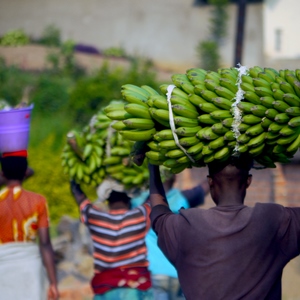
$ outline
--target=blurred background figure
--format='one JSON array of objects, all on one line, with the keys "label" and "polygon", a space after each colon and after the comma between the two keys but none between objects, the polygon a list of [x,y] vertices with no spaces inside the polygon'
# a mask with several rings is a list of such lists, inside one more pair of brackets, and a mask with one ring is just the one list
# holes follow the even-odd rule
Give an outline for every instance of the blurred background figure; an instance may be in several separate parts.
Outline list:
[{"label": "blurred background figure", "polygon": [[[178,300],[185,299],[180,287],[176,270],[159,248],[157,244],[157,235],[151,228],[146,237],[146,243],[148,251],[149,266],[153,288],[155,300]],[[206,178],[193,188],[184,190],[180,190],[174,186],[176,181],[176,175],[170,172],[167,168],[160,166],[160,170],[161,176],[170,208],[174,213],[178,213],[180,208],[187,208],[199,206],[204,204],[205,198],[209,191],[209,186]],[[138,197],[132,198],[132,206],[135,207],[148,199],[149,195],[149,191],[145,191]]]},{"label": "blurred background figure", "polygon": [[148,269],[147,250],[145,242],[145,237],[150,227],[150,207],[149,203],[144,203],[130,210],[130,198],[125,191],[123,186],[111,179],[105,179],[97,189],[98,198],[97,202],[108,201],[108,210],[101,208],[101,205],[91,203],[81,189],[80,185],[71,180],[71,191],[80,209],[81,221],[86,225],[90,232],[93,245],[94,269],[94,276],[91,281],[91,286],[94,293],[94,300],[149,300],[153,299],[150,274]]},{"label": "blurred background figure", "polygon": [[[49,233],[49,220],[47,204],[45,197],[39,194],[22,189],[22,183],[25,177],[33,175],[33,170],[28,168],[27,157],[27,150],[9,153],[3,153],[1,159],[2,172],[0,177],[2,182],[3,187],[0,192],[0,289],[1,299],[29,299],[33,300],[54,299],[58,299],[58,294],[56,274],[53,251]],[[47,296],[47,275],[50,283]],[[35,243],[38,238],[39,246]]]}]

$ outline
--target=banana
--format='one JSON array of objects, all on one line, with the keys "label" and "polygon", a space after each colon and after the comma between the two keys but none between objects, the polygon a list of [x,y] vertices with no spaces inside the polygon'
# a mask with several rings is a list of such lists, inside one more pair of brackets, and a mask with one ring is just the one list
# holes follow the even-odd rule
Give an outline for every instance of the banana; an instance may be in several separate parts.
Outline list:
[{"label": "banana", "polygon": [[181,164],[180,164],[177,166],[170,168],[171,172],[174,174],[178,174],[190,166],[190,163],[183,163]]},{"label": "banana", "polygon": [[295,91],[297,96],[300,97],[300,81],[296,81],[296,79],[293,83],[293,85],[292,85]]},{"label": "banana", "polygon": [[172,149],[167,152],[166,152],[165,156],[169,158],[173,158],[174,159],[179,158],[183,156],[185,156],[185,154],[183,150],[176,148],[178,149]]},{"label": "banana", "polygon": [[182,83],[185,82],[189,82],[189,80],[186,74],[173,74],[171,77],[171,79],[174,84],[175,85],[180,88]]},{"label": "banana", "polygon": [[278,154],[273,154],[273,157],[274,161],[282,163],[289,163],[290,161],[290,160],[284,153],[280,153]]},{"label": "banana", "polygon": [[238,90],[237,84],[236,86],[235,81],[233,81],[227,78],[220,78],[220,81],[219,79],[220,86],[222,86],[226,88],[232,92],[232,93],[236,94],[236,93]]},{"label": "banana", "polygon": [[277,100],[273,102],[273,106],[274,108],[275,109],[280,112],[285,112],[290,106],[286,103],[283,101]]},{"label": "banana", "polygon": [[263,71],[258,73],[258,77],[264,80],[269,83],[270,86],[270,83],[274,82],[275,78],[275,75],[272,75],[268,72]]},{"label": "banana", "polygon": [[150,149],[156,151],[160,151],[161,149],[159,146],[159,142],[153,140],[149,142],[148,141],[147,145]]},{"label": "banana", "polygon": [[214,153],[212,153],[210,154],[204,155],[203,159],[204,163],[208,164],[212,162],[212,160],[213,162],[215,158],[214,157]]},{"label": "banana", "polygon": [[199,126],[198,120],[196,119],[192,119],[180,116],[175,116],[174,119],[174,123],[180,127],[190,127]]},{"label": "banana", "polygon": [[159,117],[161,116],[157,116],[156,113],[157,109],[156,109],[152,107],[148,109],[150,110],[149,111],[153,119],[156,121],[160,124],[167,128],[171,128],[170,127],[169,121],[164,120]]},{"label": "banana", "polygon": [[214,104],[212,103],[202,103],[204,104],[199,104],[200,109],[204,112],[206,113],[210,113],[214,111],[221,109]]},{"label": "banana", "polygon": [[273,92],[273,97],[274,99],[282,101],[283,99],[283,97],[285,93],[280,89],[274,89],[272,90]]},{"label": "banana", "polygon": [[262,132],[262,133],[252,138],[248,141],[247,146],[250,148],[255,148],[262,144],[265,144],[263,143],[265,139],[266,132]]},{"label": "banana", "polygon": [[250,149],[249,152],[252,156],[253,157],[255,157],[261,154],[262,153],[265,146],[264,142],[263,144],[262,142],[261,144],[257,146]]},{"label": "banana", "polygon": [[235,98],[235,93],[234,93],[227,88],[222,86],[216,86],[215,89],[215,93],[219,95],[218,96],[225,98],[231,101],[232,100]]},{"label": "banana", "polygon": [[117,121],[113,123],[111,123],[111,127],[116,130],[118,131],[122,130],[126,130],[130,128],[127,128],[125,124],[124,124],[122,120],[118,120],[120,121]]},{"label": "banana", "polygon": [[215,150],[219,148],[224,147],[226,145],[226,141],[225,141],[223,136],[220,136],[220,137],[210,142],[208,145],[209,148]]},{"label": "banana", "polygon": [[295,116],[300,116],[300,107],[290,107],[286,109],[285,112],[290,116],[297,117]]},{"label": "banana", "polygon": [[254,90],[252,91],[245,91],[244,96],[245,99],[249,102],[255,104],[261,104],[260,97],[256,94]]},{"label": "banana", "polygon": [[194,85],[190,82],[183,82],[181,85],[181,89],[187,93],[188,94],[194,93]]},{"label": "banana", "polygon": [[173,134],[171,129],[165,129],[158,131],[155,133],[155,137],[158,137],[163,140],[168,140],[173,139]]},{"label": "banana", "polygon": [[144,130],[123,130],[119,131],[123,138],[124,138],[131,141],[147,141],[151,139],[156,132],[156,129],[154,128],[150,129]]},{"label": "banana", "polygon": [[257,124],[256,124],[252,126],[246,130],[245,134],[250,136],[253,137],[258,135],[265,131],[264,129],[260,123],[259,123]]},{"label": "banana", "polygon": [[266,110],[265,115],[266,117],[272,120],[274,120],[276,116],[279,112],[275,109],[274,108],[270,108]]},{"label": "banana", "polygon": [[113,165],[120,164],[122,161],[122,157],[120,156],[108,156],[110,157],[106,157],[104,158],[102,163],[104,164],[102,165]]},{"label": "banana", "polygon": [[295,74],[298,80],[300,81],[300,69],[296,69],[295,72]]},{"label": "banana", "polygon": [[214,124],[213,124],[211,128],[213,132],[220,135],[224,135],[226,132],[230,130],[230,129],[226,127],[221,123],[216,123]]},{"label": "banana", "polygon": [[277,138],[281,137],[280,136],[280,132],[279,134],[280,129],[279,131],[276,132],[268,131],[265,137],[266,140],[274,140],[276,144]]},{"label": "banana", "polygon": [[280,84],[276,82],[272,82],[270,85],[270,86],[273,92],[274,89],[280,89]]},{"label": "banana", "polygon": [[122,94],[123,99],[128,102],[131,103],[135,103],[143,105],[146,107],[147,105],[147,101],[148,97],[144,97],[141,95],[137,93],[135,93],[131,91],[123,91]]},{"label": "banana", "polygon": [[269,96],[273,96],[273,90],[272,92],[271,88],[261,87],[255,87],[254,89],[256,94],[260,97]]},{"label": "banana", "polygon": [[223,125],[228,128],[231,128],[232,125],[234,120],[233,118],[225,118],[227,119],[223,119],[222,122]]},{"label": "banana", "polygon": [[231,118],[232,116],[231,112],[226,110],[214,110],[216,111],[212,111],[210,114],[214,119],[223,120],[227,118]]},{"label": "banana", "polygon": [[220,121],[219,120],[214,118],[209,114],[202,114],[198,116],[198,121],[201,123],[211,125],[216,123]]},{"label": "banana", "polygon": [[279,134],[282,136],[288,136],[295,133],[295,128],[292,127],[287,124],[279,131]]},{"label": "banana", "polygon": [[123,122],[126,126],[128,128],[133,129],[137,129],[141,130],[154,128],[155,124],[152,120],[148,119],[138,118],[128,118],[130,119],[123,120]]},{"label": "banana", "polygon": [[152,110],[153,111],[153,115],[155,115],[158,119],[169,122],[169,111],[164,109],[150,109],[149,108],[150,114]]},{"label": "banana", "polygon": [[289,93],[294,94],[295,92],[292,86],[292,85],[285,81],[281,81],[280,83],[280,87],[281,91],[283,91],[285,93]]},{"label": "banana", "polygon": [[267,108],[273,108],[273,102],[276,100],[271,96],[266,96],[264,97],[260,97],[261,105],[265,106]]},{"label": "banana", "polygon": [[214,154],[215,151],[214,150],[209,148],[207,143],[207,145],[203,144],[205,145],[203,146],[201,154],[204,156],[205,156],[209,155]]},{"label": "banana", "polygon": [[233,141],[229,141],[227,144],[228,147],[232,149],[236,148],[237,147],[237,143],[234,139]]},{"label": "banana", "polygon": [[250,114],[246,115],[245,114],[242,118],[242,123],[244,123],[250,125],[254,125],[261,122],[261,117],[260,117]]},{"label": "banana", "polygon": [[248,84],[253,85],[253,78],[258,76],[253,76],[245,75],[245,74],[241,76],[241,79],[243,83],[247,83]]},{"label": "banana", "polygon": [[246,144],[251,140],[251,136],[250,136],[245,133],[240,134],[237,138],[237,142],[242,144]]},{"label": "banana", "polygon": [[287,136],[281,137],[277,139],[277,144],[282,145],[286,145],[290,144],[299,136],[299,132],[296,131],[294,134]]},{"label": "banana", "polygon": [[216,98],[212,98],[212,103],[214,104],[221,109],[223,109],[230,110],[232,105],[232,102],[229,100],[223,97],[218,97]]},{"label": "banana", "polygon": [[192,110],[188,108],[185,106],[179,104],[176,104],[172,105],[172,107],[173,112],[174,112],[179,116],[185,117],[188,118],[197,118],[199,114],[197,111],[198,110]]},{"label": "banana", "polygon": [[111,102],[110,104],[103,108],[103,112],[106,114],[111,111],[120,110],[124,109],[125,103],[123,102]]},{"label": "banana", "polygon": [[[211,103],[212,102],[212,98],[215,98],[219,96],[214,92],[209,90],[201,90],[200,95],[203,98],[207,101]],[[195,90],[196,92],[196,88],[195,86]]]},{"label": "banana", "polygon": [[240,88],[245,92],[249,91],[250,92],[255,93],[255,90],[253,85],[246,82],[242,82],[240,85]]},{"label": "banana", "polygon": [[178,127],[175,131],[177,135],[182,136],[186,136],[186,137],[190,136],[194,136],[201,128],[201,126],[195,126],[193,127]]},{"label": "banana", "polygon": [[300,133],[298,136],[286,149],[287,152],[293,152],[297,151],[300,147]]},{"label": "banana", "polygon": [[163,149],[177,149],[178,147],[174,139],[169,139],[171,140],[163,140],[160,142],[159,143],[159,147],[161,147]]},{"label": "banana", "polygon": [[127,93],[128,92],[132,92],[140,95],[145,99],[147,99],[150,94],[148,91],[142,88],[132,84],[125,84],[121,86],[121,92]]},{"label": "banana", "polygon": [[278,123],[283,124],[287,123],[290,119],[290,116],[286,113],[279,113],[279,115],[278,113],[274,119],[274,121],[276,121]]},{"label": "banana", "polygon": [[150,96],[149,101],[150,99],[153,103],[152,107],[153,105],[155,108],[168,110],[168,104],[167,100],[164,96],[160,95],[156,95],[154,96]]},{"label": "banana", "polygon": [[188,77],[191,76],[198,76],[203,79],[205,78],[207,71],[205,69],[197,68],[191,68],[187,70],[186,69],[186,74]]},{"label": "banana", "polygon": [[229,130],[231,131],[227,131],[224,135],[224,139],[227,141],[234,141],[236,139],[233,131]]},{"label": "banana", "polygon": [[203,138],[210,141],[218,138],[219,136],[220,138],[220,135],[213,132],[213,131],[211,127],[207,127],[203,133],[202,136]]},{"label": "banana", "polygon": [[214,89],[218,86],[219,82],[214,81],[216,80],[209,79],[205,79],[204,82],[205,86],[207,90],[214,91]]},{"label": "banana", "polygon": [[274,121],[266,117],[263,117],[261,123],[260,123],[263,128],[268,129],[269,125]]},{"label": "banana", "polygon": [[171,99],[171,104],[175,104],[175,105],[177,104],[182,105],[192,110],[197,111],[197,110],[194,104],[191,103],[189,99],[183,98],[177,95],[171,95],[170,101]]},{"label": "banana", "polygon": [[288,125],[290,125],[292,127],[296,127],[300,126],[300,116],[296,116],[298,117],[294,117],[291,119],[290,120],[288,123]]},{"label": "banana", "polygon": [[145,90],[149,93],[150,97],[152,95],[159,95],[159,93],[153,88],[147,85],[142,85],[141,88]]},{"label": "banana", "polygon": [[[172,91],[172,95],[177,95],[183,98],[188,100],[188,94],[184,91],[177,87],[175,87]],[[169,85],[167,84],[161,84],[159,88],[162,93],[166,95],[167,93],[167,89]]]},{"label": "banana", "polygon": [[184,156],[182,157],[181,157],[177,159],[176,158],[177,163],[181,164],[186,163],[190,163],[191,161],[189,157],[185,156]]},{"label": "banana", "polygon": [[248,76],[253,78],[254,77],[258,77],[258,73],[262,71],[263,70],[259,71],[255,68],[254,67],[250,67],[249,70],[249,72],[250,76]]},{"label": "banana", "polygon": [[192,137],[184,137],[179,139],[179,141],[180,145],[181,145],[186,148],[187,147],[189,147],[199,143],[199,139],[195,136],[190,136]]},{"label": "banana", "polygon": [[194,93],[197,95],[201,96],[201,94],[202,90],[206,90],[206,85],[205,87],[204,80],[201,84],[199,83],[194,86]]},{"label": "banana", "polygon": [[231,151],[229,147],[226,146],[224,147],[223,148],[219,150],[214,153],[214,159],[219,160],[221,160],[225,158],[230,156],[231,152]]},{"label": "banana", "polygon": [[134,116],[129,113],[124,109],[120,109],[120,110],[111,111],[107,113],[107,117],[108,117],[112,120],[124,120],[129,118],[133,118]]},{"label": "banana", "polygon": [[230,71],[226,70],[223,69],[221,72],[221,76],[220,81],[221,83],[221,79],[227,79],[231,81],[233,83],[231,84],[236,84],[237,78],[237,76]]},{"label": "banana", "polygon": [[135,117],[139,118],[148,119],[152,119],[148,109],[144,106],[139,104],[133,103],[129,103],[125,105],[124,108],[128,113]]},{"label": "banana", "polygon": [[189,100],[193,105],[198,107],[199,105],[200,104],[204,103],[208,103],[207,101],[198,95],[194,94],[190,94],[189,96]]},{"label": "banana", "polygon": [[164,161],[166,159],[165,155],[161,154],[161,152],[157,151],[149,150],[151,151],[148,151],[145,153],[146,157],[152,160],[159,161]]},{"label": "banana", "polygon": [[288,93],[287,93],[283,95],[283,101],[284,101],[290,106],[300,107],[300,98],[294,94]]},{"label": "banana", "polygon": [[253,85],[256,87],[264,87],[271,90],[271,87],[269,82],[262,78],[258,77],[254,78],[253,79]]},{"label": "banana", "polygon": [[255,105],[251,107],[251,111],[253,115],[260,117],[264,117],[265,115],[265,113],[267,109],[265,106],[261,105]]},{"label": "banana", "polygon": [[180,165],[175,158],[168,158],[170,159],[166,159],[163,163],[163,167],[164,166],[168,168],[176,167],[176,166]]},{"label": "banana", "polygon": [[269,131],[273,133],[277,133],[286,125],[284,124],[280,124],[274,121],[273,123],[269,125],[268,130]]},{"label": "banana", "polygon": [[197,154],[201,152],[202,150],[204,145],[202,141],[201,141],[196,144],[188,148],[186,151],[189,155],[193,155],[192,156]]},{"label": "banana", "polygon": [[251,109],[255,104],[247,102],[240,101],[237,105],[237,106],[244,114],[248,114],[251,113]]},{"label": "banana", "polygon": [[279,72],[273,68],[269,67],[265,67],[264,70],[264,72],[270,75],[274,82],[276,76],[279,76]]},{"label": "banana", "polygon": [[211,80],[215,80],[213,81],[219,82],[220,77],[221,77],[219,73],[214,71],[207,71],[205,75],[205,78]]}]

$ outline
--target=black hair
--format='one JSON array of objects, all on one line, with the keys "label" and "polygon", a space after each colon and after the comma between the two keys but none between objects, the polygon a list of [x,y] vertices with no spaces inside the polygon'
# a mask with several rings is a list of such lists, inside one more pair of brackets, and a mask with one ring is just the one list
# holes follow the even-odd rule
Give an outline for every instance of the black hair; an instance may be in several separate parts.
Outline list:
[{"label": "black hair", "polygon": [[230,156],[227,160],[223,162],[219,162],[216,160],[208,164],[209,175],[213,175],[220,172],[221,171],[228,165],[232,165],[239,169],[243,170],[248,171],[253,167],[253,158],[247,154],[243,153],[238,156]]},{"label": "black hair", "polygon": [[26,157],[16,156],[10,156],[2,158],[1,159],[1,165],[3,174],[7,180],[18,180],[22,181],[24,179],[28,165],[27,159]]},{"label": "black hair", "polygon": [[119,201],[126,203],[124,204],[128,204],[130,202],[131,198],[124,192],[122,192],[112,191],[109,197],[108,198],[109,203],[112,204],[110,203],[121,202]]}]

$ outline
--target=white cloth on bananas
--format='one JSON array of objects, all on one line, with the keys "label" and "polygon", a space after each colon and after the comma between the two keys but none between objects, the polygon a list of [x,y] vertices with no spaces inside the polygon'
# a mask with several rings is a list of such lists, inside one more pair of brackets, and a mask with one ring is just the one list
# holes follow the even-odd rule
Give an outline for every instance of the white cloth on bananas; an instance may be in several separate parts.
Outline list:
[{"label": "white cloth on bananas", "polygon": [[[242,79],[242,75],[247,75],[248,69],[246,66],[242,66],[239,62],[238,66],[240,67],[236,68],[238,71],[238,79],[236,85],[238,86],[238,90],[237,91],[234,100],[236,101],[232,104],[233,110],[233,117],[232,130],[234,134],[236,141],[240,134],[239,130],[238,128],[241,122],[242,118],[241,112],[238,106],[239,102],[244,98],[244,92],[241,87]],[[238,153],[239,143],[237,142],[235,147],[234,149],[234,153],[233,155]]]},{"label": "white cloth on bananas", "polygon": [[185,154],[190,160],[191,162],[195,162],[193,158],[186,152],[185,148],[180,145],[178,137],[175,131],[176,129],[175,127],[173,115],[171,101],[171,97],[173,89],[177,86],[174,85],[169,85],[167,88],[167,99],[169,110],[169,121],[173,136],[176,144]]},{"label": "white cloth on bananas", "polygon": [[108,199],[112,191],[121,192],[125,192],[125,190],[124,186],[116,181],[116,180],[110,178],[102,181],[102,183],[97,187],[96,192],[98,197],[96,201],[97,202],[102,202]]}]

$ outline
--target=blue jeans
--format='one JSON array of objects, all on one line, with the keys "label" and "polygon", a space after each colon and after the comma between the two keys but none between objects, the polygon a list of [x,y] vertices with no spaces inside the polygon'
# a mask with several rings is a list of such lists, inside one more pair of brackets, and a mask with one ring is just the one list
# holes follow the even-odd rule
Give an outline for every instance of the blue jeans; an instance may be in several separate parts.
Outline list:
[{"label": "blue jeans", "polygon": [[184,300],[185,298],[181,291],[180,285],[178,279],[176,278],[163,275],[151,275],[153,291],[154,291],[154,299],[157,300]]},{"label": "blue jeans", "polygon": [[93,300],[154,300],[153,291],[151,288],[146,291],[141,291],[136,289],[128,288],[115,288],[101,295],[100,294],[96,295],[95,295]]}]

